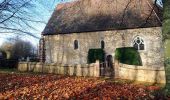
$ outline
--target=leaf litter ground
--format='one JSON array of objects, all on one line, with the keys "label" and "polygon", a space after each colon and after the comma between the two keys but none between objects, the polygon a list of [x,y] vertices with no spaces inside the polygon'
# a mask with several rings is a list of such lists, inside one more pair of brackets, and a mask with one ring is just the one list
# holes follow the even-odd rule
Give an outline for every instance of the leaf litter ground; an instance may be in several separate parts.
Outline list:
[{"label": "leaf litter ground", "polygon": [[146,86],[137,84],[127,83],[122,83],[114,81],[110,81],[99,78],[75,77],[66,76],[50,74],[17,74],[13,73],[13,74],[4,73],[0,73],[0,100],[2,99],[19,100],[17,99],[36,100],[63,100],[67,99],[72,100],[89,100],[93,99],[94,100],[106,100],[119,99],[123,100],[125,99],[134,100],[138,99],[140,100],[145,99],[150,100],[154,99],[158,99],[154,94],[153,96],[153,91],[159,91],[160,87],[156,86]]}]

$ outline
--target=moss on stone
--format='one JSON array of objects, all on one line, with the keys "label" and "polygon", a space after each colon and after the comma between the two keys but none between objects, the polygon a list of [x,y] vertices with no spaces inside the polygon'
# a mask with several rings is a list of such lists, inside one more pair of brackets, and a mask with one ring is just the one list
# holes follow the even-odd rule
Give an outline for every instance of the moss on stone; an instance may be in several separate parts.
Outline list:
[{"label": "moss on stone", "polygon": [[163,21],[163,34],[164,38],[170,38],[170,8],[169,4],[170,6],[170,1],[168,0],[164,0],[164,8]]}]

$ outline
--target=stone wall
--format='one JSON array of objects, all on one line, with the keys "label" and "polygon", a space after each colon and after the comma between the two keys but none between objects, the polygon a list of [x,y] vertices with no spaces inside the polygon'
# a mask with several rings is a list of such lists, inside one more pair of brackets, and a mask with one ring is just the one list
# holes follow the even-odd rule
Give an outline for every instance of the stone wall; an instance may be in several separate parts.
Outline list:
[{"label": "stone wall", "polygon": [[[161,29],[160,27],[150,27],[152,28],[147,28],[129,29],[123,30],[103,31],[94,32],[80,33],[61,34],[57,35],[46,35],[44,36],[45,42],[46,63],[70,64],[86,64],[87,62],[88,50],[94,48],[101,48],[101,41],[103,40],[105,43],[105,50],[104,48],[107,57],[107,55],[112,55],[114,59],[114,57],[116,48],[123,47],[132,47],[133,45],[132,41],[136,36],[140,36],[144,41],[145,46],[145,50],[139,50],[139,51],[142,61],[143,66],[146,66],[146,68],[155,68],[164,67],[163,62],[164,59],[163,56],[162,40]],[[75,50],[74,49],[74,41],[78,39],[79,48]]]},{"label": "stone wall", "polygon": [[59,74],[63,75],[78,76],[84,76],[99,77],[99,64],[97,63],[92,64],[88,65],[87,64],[83,65],[60,65],[52,63],[51,64],[47,64],[36,62],[20,62],[18,65],[18,70],[22,72],[35,72],[48,73]]},{"label": "stone wall", "polygon": [[[99,77],[102,75],[99,73],[104,73],[105,69],[101,70],[99,66],[99,61],[96,62],[96,63],[88,65],[87,64],[83,65],[63,65],[51,64],[47,64],[31,62],[20,62],[18,66],[18,70],[22,72],[34,72],[51,73],[65,75],[75,76],[94,77]],[[165,75],[165,71],[164,68],[149,68],[149,69],[145,66],[138,66],[122,64],[117,62],[113,65],[115,65],[114,70],[114,75],[110,77],[112,78],[127,79],[135,81],[140,81],[154,83],[166,83]]]},{"label": "stone wall", "polygon": [[127,79],[137,81],[141,81],[155,83],[166,83],[165,71],[164,67],[149,68],[146,66],[138,66],[123,64],[120,63],[118,68],[117,71],[118,69],[117,75],[118,73],[119,78],[123,79]]}]

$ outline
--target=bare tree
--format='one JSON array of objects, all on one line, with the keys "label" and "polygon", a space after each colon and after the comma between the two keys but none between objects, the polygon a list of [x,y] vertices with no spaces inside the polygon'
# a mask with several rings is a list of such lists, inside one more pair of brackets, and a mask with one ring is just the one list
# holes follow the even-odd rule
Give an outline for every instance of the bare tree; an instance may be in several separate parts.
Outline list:
[{"label": "bare tree", "polygon": [[0,51],[4,51],[7,55],[7,59],[18,59],[23,58],[27,59],[25,58],[30,57],[36,56],[34,54],[34,50],[33,52],[34,48],[33,45],[29,42],[28,41],[24,41],[18,38],[15,39],[17,40],[13,43],[9,42],[11,41],[6,42],[2,45],[0,49],[2,50]]},{"label": "bare tree", "polygon": [[13,46],[12,51],[13,57],[17,59],[21,58],[25,58],[26,60],[27,57],[31,57],[33,53],[32,50],[33,48],[30,42],[22,41],[24,40],[18,40],[20,41],[16,41],[16,42]]},{"label": "bare tree", "polygon": [[22,33],[32,36],[36,38],[39,38],[36,35],[30,32],[29,33],[29,29],[33,29],[36,30],[30,23],[34,22],[37,23],[37,22],[40,23],[45,23],[45,22],[37,20],[34,19],[35,15],[34,17],[33,12],[34,9],[33,9],[35,5],[34,4],[34,0],[3,0],[1,1],[0,2],[0,32],[3,33]]}]

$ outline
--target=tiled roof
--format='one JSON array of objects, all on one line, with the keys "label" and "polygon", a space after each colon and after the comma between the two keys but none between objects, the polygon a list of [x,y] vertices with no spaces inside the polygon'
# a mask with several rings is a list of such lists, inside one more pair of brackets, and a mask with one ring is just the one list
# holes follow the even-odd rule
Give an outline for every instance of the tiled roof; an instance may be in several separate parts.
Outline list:
[{"label": "tiled roof", "polygon": [[100,31],[109,30],[127,29],[131,28],[152,27],[161,26],[162,16],[162,10],[158,9],[160,8],[154,5],[152,1],[153,0],[79,0],[77,1],[71,2],[57,5],[57,6],[51,17],[42,34],[46,35],[51,34],[60,34],[78,32]]}]

